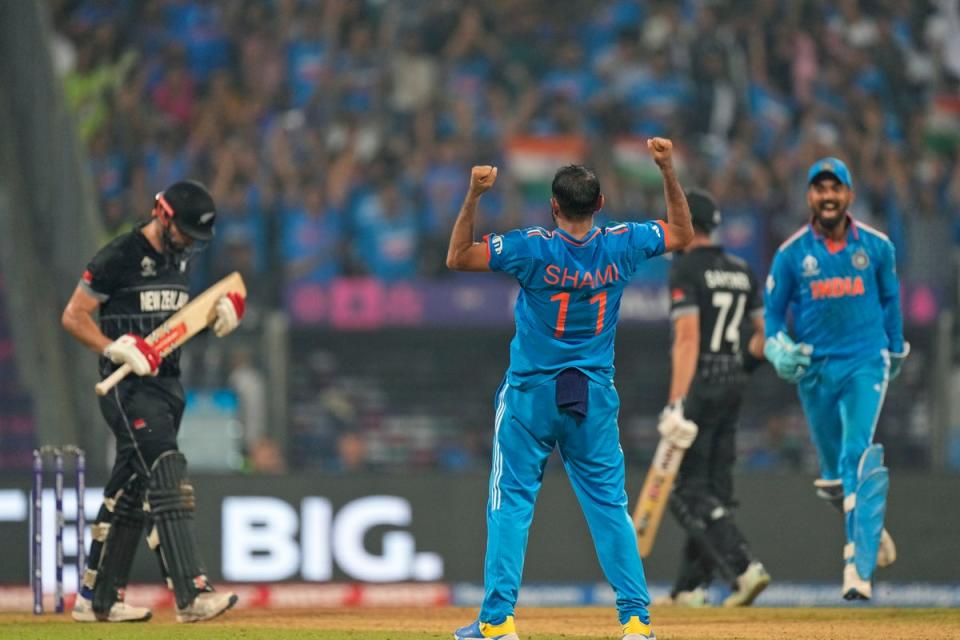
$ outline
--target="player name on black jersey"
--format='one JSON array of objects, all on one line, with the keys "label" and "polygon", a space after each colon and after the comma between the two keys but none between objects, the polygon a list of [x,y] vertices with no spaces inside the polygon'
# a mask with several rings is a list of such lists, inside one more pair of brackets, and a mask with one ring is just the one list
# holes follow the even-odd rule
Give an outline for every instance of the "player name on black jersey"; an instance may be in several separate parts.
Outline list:
[{"label": "player name on black jersey", "polygon": [[719,383],[739,383],[744,379],[742,351],[746,343],[741,334],[743,330],[749,331],[750,317],[762,309],[762,302],[756,280],[745,261],[725,252],[717,245],[708,245],[689,250],[675,259],[670,271],[671,312],[674,317],[696,312],[698,316],[700,341],[697,371],[697,379]]},{"label": "player name on black jersey", "polygon": [[140,292],[140,309],[142,312],[175,311],[183,307],[189,301],[189,294],[184,291],[169,289],[162,290],[150,290]]},{"label": "player name on black jersey", "polygon": [[751,282],[748,274],[742,271],[735,271],[715,270],[712,269],[704,271],[704,275],[706,286],[711,289],[733,289],[747,291],[751,291]]}]

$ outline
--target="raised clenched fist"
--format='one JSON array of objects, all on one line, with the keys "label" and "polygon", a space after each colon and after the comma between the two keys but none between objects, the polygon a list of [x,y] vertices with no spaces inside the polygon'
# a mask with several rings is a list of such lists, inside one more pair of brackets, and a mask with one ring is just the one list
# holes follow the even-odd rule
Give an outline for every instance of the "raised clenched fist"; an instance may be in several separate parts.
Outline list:
[{"label": "raised clenched fist", "polygon": [[647,145],[652,154],[655,161],[658,165],[662,167],[672,162],[672,141],[665,138],[655,137],[647,140]]},{"label": "raised clenched fist", "polygon": [[493,186],[496,180],[498,171],[497,167],[486,165],[474,166],[471,170],[470,183],[469,190],[472,195],[479,196]]}]

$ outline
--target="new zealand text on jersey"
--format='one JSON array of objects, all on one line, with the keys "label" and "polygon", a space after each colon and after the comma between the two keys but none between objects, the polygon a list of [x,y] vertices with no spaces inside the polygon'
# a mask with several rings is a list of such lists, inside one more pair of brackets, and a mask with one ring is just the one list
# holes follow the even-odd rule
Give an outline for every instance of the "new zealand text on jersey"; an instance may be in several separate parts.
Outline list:
[{"label": "new zealand text on jersey", "polygon": [[166,289],[161,290],[152,290],[140,292],[140,310],[143,312],[174,311],[178,310],[186,304],[189,298],[189,294],[184,291]]}]

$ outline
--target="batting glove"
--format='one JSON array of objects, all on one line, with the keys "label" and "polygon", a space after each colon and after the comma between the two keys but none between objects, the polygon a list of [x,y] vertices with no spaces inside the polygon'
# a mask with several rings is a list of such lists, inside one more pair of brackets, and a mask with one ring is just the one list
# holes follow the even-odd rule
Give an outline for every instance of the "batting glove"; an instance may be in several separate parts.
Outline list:
[{"label": "batting glove", "polygon": [[245,297],[236,292],[231,292],[221,296],[216,306],[216,312],[217,318],[213,326],[213,331],[217,337],[223,337],[236,329],[245,312]]},{"label": "batting glove", "polygon": [[158,351],[141,337],[132,333],[127,333],[108,345],[102,354],[116,364],[125,364],[129,365],[133,373],[139,376],[156,375],[162,359]]},{"label": "batting glove", "polygon": [[812,346],[804,343],[796,343],[785,333],[781,331],[774,336],[766,340],[764,348],[764,354],[774,367],[778,375],[787,382],[796,383],[801,379],[810,363],[813,350]]},{"label": "batting glove", "polygon": [[696,438],[698,430],[697,425],[683,416],[683,400],[679,399],[665,407],[661,413],[657,427],[661,436],[681,448],[686,449],[690,447]]},{"label": "batting glove", "polygon": [[902,351],[898,353],[892,352],[888,352],[890,364],[889,369],[889,380],[893,380],[900,374],[904,361],[910,353],[911,348],[909,342],[904,342]]}]

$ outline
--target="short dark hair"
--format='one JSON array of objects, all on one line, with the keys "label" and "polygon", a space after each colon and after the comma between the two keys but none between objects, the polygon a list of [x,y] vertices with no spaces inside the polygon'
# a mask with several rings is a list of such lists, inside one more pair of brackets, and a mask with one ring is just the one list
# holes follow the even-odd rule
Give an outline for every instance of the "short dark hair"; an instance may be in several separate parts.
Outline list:
[{"label": "short dark hair", "polygon": [[691,220],[695,231],[702,234],[708,235],[721,224],[722,219],[721,214],[714,198],[708,191],[698,188],[688,188],[685,193],[691,215]]},{"label": "short dark hair", "polygon": [[593,171],[581,165],[566,165],[557,171],[552,182],[551,190],[560,210],[565,217],[577,219],[589,217],[596,212],[601,191],[598,179]]}]

